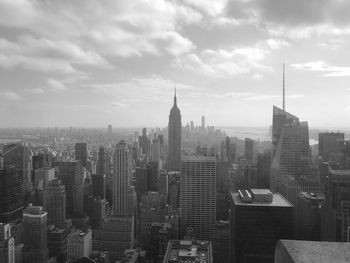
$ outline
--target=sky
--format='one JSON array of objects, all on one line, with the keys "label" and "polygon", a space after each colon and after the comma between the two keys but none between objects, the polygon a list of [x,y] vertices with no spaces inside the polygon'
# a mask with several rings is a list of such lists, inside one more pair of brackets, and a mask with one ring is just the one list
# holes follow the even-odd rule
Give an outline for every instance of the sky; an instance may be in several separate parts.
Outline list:
[{"label": "sky", "polygon": [[176,84],[178,101],[184,125],[192,120],[199,126],[201,116],[205,114],[207,125],[226,126],[269,127],[272,122],[272,105],[282,106],[282,64],[286,66],[286,110],[309,123],[309,127],[338,128],[350,128],[350,1],[342,0],[120,0],[59,0],[0,0],[0,127],[106,127],[111,124],[115,127],[166,127]]}]

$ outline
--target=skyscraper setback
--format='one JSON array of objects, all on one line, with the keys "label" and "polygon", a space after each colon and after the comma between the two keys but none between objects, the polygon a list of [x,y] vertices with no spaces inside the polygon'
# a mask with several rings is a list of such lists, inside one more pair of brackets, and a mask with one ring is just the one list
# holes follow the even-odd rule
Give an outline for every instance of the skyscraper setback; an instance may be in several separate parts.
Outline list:
[{"label": "skyscraper setback", "polygon": [[168,157],[167,167],[168,171],[180,171],[181,167],[181,114],[179,109],[177,106],[177,102],[176,91],[175,89],[174,104],[170,112],[169,118],[168,133],[169,148]]}]

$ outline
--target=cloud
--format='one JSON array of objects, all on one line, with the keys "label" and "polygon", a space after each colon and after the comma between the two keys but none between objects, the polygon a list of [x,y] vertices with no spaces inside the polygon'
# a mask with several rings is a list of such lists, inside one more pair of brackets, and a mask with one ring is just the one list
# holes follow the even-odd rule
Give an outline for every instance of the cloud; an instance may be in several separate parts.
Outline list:
[{"label": "cloud", "polygon": [[126,104],[125,103],[116,101],[117,102],[113,102],[112,105],[112,106],[117,107],[124,107],[128,105]]},{"label": "cloud", "polygon": [[67,90],[67,87],[62,83],[56,80],[52,79],[48,79],[47,81],[47,85],[53,90],[58,91],[62,91]]},{"label": "cloud", "polygon": [[22,100],[22,97],[15,92],[11,91],[0,91],[0,98],[2,98],[6,100],[13,101],[18,101]]},{"label": "cloud", "polygon": [[[222,99],[240,99],[250,101],[260,101],[273,99],[281,97],[279,96],[281,95],[265,94],[253,92],[229,92],[227,93],[216,95],[217,98]],[[286,96],[286,98],[291,99],[296,99],[304,97],[304,95],[302,94],[293,94]]]},{"label": "cloud", "polygon": [[229,0],[214,0],[216,1],[208,0],[184,0],[184,3],[194,7],[199,10],[210,16],[217,16],[223,13]]},{"label": "cloud", "polygon": [[28,93],[39,95],[39,94],[43,94],[45,93],[44,89],[40,88],[34,88],[30,89],[26,89],[25,91]]},{"label": "cloud", "polygon": [[300,63],[292,64],[291,66],[297,69],[306,71],[319,72],[325,72],[324,76],[327,77],[335,77],[346,76],[350,76],[350,67],[342,66],[335,66],[329,65],[325,62],[321,60],[305,63]]},{"label": "cloud", "polygon": [[263,80],[264,79],[264,75],[257,73],[256,72],[253,76],[254,79],[259,80]]}]

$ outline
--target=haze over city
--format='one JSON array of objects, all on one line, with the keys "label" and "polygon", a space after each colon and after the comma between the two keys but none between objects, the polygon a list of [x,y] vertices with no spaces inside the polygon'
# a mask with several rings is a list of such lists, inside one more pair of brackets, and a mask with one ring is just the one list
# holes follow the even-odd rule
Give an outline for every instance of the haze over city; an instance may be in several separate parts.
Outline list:
[{"label": "haze over city", "polygon": [[198,1],[194,0],[172,1],[159,0],[153,1],[33,1],[25,0],[11,1],[1,0],[0,5],[0,111],[1,127],[41,127],[54,126],[105,127],[109,122],[115,127],[167,126],[168,112],[176,85],[184,125],[192,120],[199,124],[201,115],[205,115],[208,123],[217,126],[231,126],[270,127],[272,119],[272,105],[282,106],[282,64],[286,62],[286,110],[309,122],[309,127],[349,128],[350,112],[350,90],[347,82],[350,75],[349,50],[350,19],[348,13],[350,3],[346,1],[280,1],[234,0]]}]

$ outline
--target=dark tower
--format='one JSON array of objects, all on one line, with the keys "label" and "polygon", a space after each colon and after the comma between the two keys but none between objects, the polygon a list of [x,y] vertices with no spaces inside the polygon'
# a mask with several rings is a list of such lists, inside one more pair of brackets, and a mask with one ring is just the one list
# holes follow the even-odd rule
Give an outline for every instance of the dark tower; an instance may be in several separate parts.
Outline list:
[{"label": "dark tower", "polygon": [[170,112],[169,118],[168,133],[169,147],[167,167],[169,171],[180,171],[181,167],[181,114],[179,109],[177,106],[176,90],[175,88],[174,104]]}]

